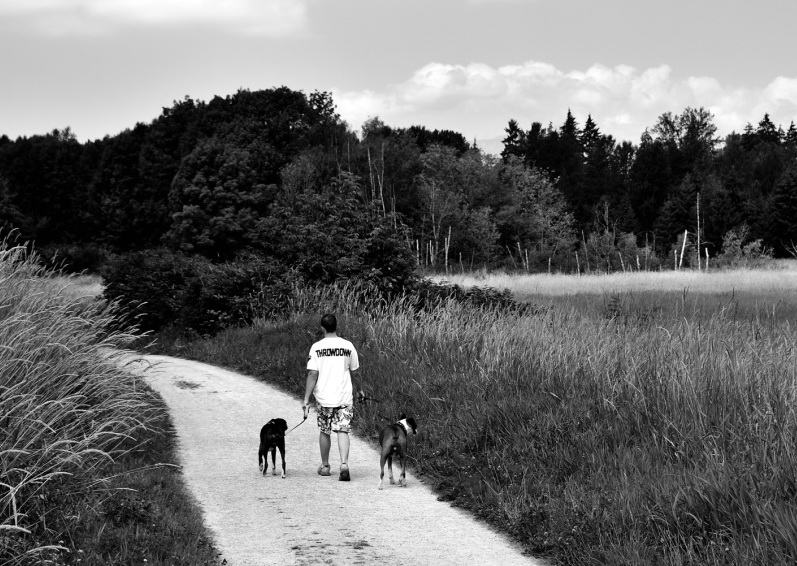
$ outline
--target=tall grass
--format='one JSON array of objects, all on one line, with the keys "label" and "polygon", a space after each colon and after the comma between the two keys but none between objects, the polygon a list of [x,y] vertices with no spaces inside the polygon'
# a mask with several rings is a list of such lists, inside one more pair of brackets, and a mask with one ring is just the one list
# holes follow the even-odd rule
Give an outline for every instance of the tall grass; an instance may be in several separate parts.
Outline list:
[{"label": "tall grass", "polygon": [[125,333],[108,331],[114,319],[113,310],[81,297],[70,296],[62,282],[53,279],[22,246],[14,247],[0,242],[0,564],[41,564],[59,560],[57,551],[66,549],[69,541],[60,541],[53,525],[61,523],[59,499],[96,486],[90,472],[136,444],[129,439],[145,428],[156,414],[151,395],[140,381],[119,369],[111,352],[128,344],[133,337]]},{"label": "tall grass", "polygon": [[765,269],[743,269],[702,272],[692,270],[653,272],[645,271],[577,276],[560,274],[514,274],[500,273],[451,275],[445,280],[463,287],[487,286],[509,290],[518,301],[586,310],[598,315],[613,304],[622,303],[624,312],[642,312],[649,316],[664,310],[673,315],[676,309],[680,309],[678,316],[705,320],[718,310],[730,311],[739,319],[767,316],[786,321],[797,319],[797,301],[793,292],[797,287],[797,260],[778,260]]},{"label": "tall grass", "polygon": [[183,355],[212,360],[277,381],[298,394],[304,389],[303,356],[314,338],[320,312],[338,311],[341,330],[360,347],[364,378],[371,394],[382,402],[358,410],[358,427],[370,436],[383,424],[380,414],[392,418],[403,412],[416,417],[422,430],[412,448],[415,469],[429,478],[444,497],[470,509],[518,538],[534,553],[551,556],[562,564],[794,564],[797,560],[797,420],[794,410],[797,381],[797,336],[791,322],[761,315],[742,320],[734,310],[722,307],[693,319],[685,315],[683,305],[659,309],[653,317],[624,312],[622,300],[610,308],[588,310],[563,306],[534,314],[516,314],[467,307],[450,302],[431,312],[417,311],[409,300],[368,305],[363,293],[350,289],[300,292],[295,302],[296,314],[286,322],[262,321],[252,328],[229,330],[215,339],[183,346]]}]

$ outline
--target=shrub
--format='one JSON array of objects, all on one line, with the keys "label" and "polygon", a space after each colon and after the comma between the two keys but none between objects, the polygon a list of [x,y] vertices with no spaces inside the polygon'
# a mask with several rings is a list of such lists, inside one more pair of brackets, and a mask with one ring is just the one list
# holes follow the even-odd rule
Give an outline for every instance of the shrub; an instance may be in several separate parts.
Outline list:
[{"label": "shrub", "polygon": [[110,257],[107,248],[93,244],[70,244],[59,246],[49,246],[38,250],[47,268],[62,270],[69,273],[77,273],[88,272],[97,273]]},{"label": "shrub", "polygon": [[105,285],[104,296],[107,300],[119,301],[129,308],[127,323],[136,322],[141,329],[146,331],[158,329],[177,320],[189,279],[196,273],[195,260],[187,256],[164,249],[154,249],[135,252],[114,256],[102,270],[102,274]]},{"label": "shrub", "polygon": [[196,267],[202,268],[189,279],[181,301],[182,306],[177,321],[179,325],[203,334],[212,334],[222,328],[250,323],[257,316],[277,317],[288,311],[296,276],[281,264],[256,257],[247,257],[223,264],[195,263]]},{"label": "shrub", "polygon": [[295,278],[293,273],[277,262],[269,261],[257,256],[248,256],[216,265],[201,256],[189,256],[163,249],[128,253],[114,257],[102,272],[106,285],[104,293],[106,298],[129,305],[128,323],[136,323],[143,330],[157,330],[168,325],[205,335],[214,333],[222,328],[250,322],[256,316],[274,316],[286,311],[290,301]]},{"label": "shrub", "polygon": [[716,262],[721,267],[759,267],[769,262],[772,258],[772,250],[764,246],[761,239],[749,240],[749,228],[745,223],[728,231],[723,238],[722,252],[717,258]]},{"label": "shrub", "polygon": [[488,286],[463,287],[458,285],[442,282],[438,283],[424,278],[415,282],[405,288],[405,293],[410,303],[414,305],[416,310],[431,311],[450,301],[483,309],[491,309],[519,313],[533,313],[538,312],[539,308],[533,305],[516,301],[509,289],[499,289]]}]

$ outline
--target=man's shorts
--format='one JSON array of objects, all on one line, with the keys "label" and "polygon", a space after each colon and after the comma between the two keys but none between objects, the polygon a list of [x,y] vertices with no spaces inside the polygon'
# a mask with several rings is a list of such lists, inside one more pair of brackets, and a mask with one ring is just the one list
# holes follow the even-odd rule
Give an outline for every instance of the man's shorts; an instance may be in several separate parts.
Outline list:
[{"label": "man's shorts", "polygon": [[354,414],[353,405],[347,405],[339,407],[329,407],[317,406],[317,423],[322,433],[329,434],[333,431],[338,432],[350,432],[351,424],[351,420]]}]

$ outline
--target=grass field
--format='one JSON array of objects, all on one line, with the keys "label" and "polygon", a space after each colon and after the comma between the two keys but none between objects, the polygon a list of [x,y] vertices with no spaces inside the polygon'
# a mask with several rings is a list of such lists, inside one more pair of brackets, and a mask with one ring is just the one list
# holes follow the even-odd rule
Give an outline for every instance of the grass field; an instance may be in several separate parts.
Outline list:
[{"label": "grass field", "polygon": [[509,289],[518,301],[598,312],[619,306],[626,312],[656,313],[662,310],[677,311],[682,315],[694,319],[710,317],[717,311],[731,309],[740,318],[773,317],[779,320],[794,320],[797,316],[797,260],[779,260],[767,269],[746,269],[700,272],[692,270],[652,272],[639,271],[635,272],[577,276],[557,274],[512,274],[502,273],[437,276],[433,280],[448,282],[465,287],[484,286]]},{"label": "grass field", "polygon": [[[339,312],[342,332],[362,349],[363,375],[371,393],[383,403],[358,408],[357,428],[371,438],[382,423],[377,413],[415,415],[421,431],[411,448],[413,465],[448,500],[466,508],[515,537],[534,554],[551,557],[558,564],[692,565],[715,564],[794,564],[797,560],[797,420],[796,416],[797,344],[793,320],[776,313],[795,310],[795,299],[781,283],[756,291],[756,285],[770,273],[721,274],[730,285],[722,290],[713,282],[702,295],[696,290],[683,291],[680,278],[670,288],[638,290],[627,279],[591,292],[577,290],[588,278],[561,279],[548,296],[536,282],[533,294],[519,296],[553,305],[530,315],[474,309],[448,302],[432,312],[416,312],[407,300],[384,306],[350,290],[299,293],[295,314],[285,321],[261,321],[253,327],[227,330],[214,338],[188,343],[162,343],[162,347],[184,356],[211,361],[261,377],[298,394],[303,391],[305,352],[315,338],[321,312]],[[517,278],[515,290],[529,281]],[[732,281],[748,282],[737,290]]]},{"label": "grass field", "polygon": [[555,297],[576,295],[650,291],[663,293],[670,292],[681,292],[684,288],[696,293],[726,293],[745,291],[756,294],[776,297],[797,288],[797,260],[781,260],[773,263],[769,269],[745,269],[712,271],[706,272],[691,270],[650,272],[640,271],[578,276],[559,274],[508,274],[503,272],[437,276],[433,278],[468,287],[485,285],[498,288],[508,288],[521,300],[538,297]]}]

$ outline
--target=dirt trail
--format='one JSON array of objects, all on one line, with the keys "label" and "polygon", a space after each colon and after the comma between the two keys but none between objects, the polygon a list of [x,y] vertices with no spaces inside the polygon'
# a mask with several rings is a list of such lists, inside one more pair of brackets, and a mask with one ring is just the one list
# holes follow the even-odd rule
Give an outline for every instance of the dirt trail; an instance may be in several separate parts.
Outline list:
[{"label": "dirt trail", "polygon": [[286,438],[287,477],[260,474],[257,465],[258,435],[261,426],[270,418],[283,417],[291,428],[301,420],[300,401],[250,377],[201,363],[163,356],[143,356],[130,363],[167,402],[179,441],[178,454],[186,484],[199,503],[218,548],[229,565],[354,564],[418,565],[475,564],[526,565],[543,563],[522,555],[517,546],[463,512],[437,500],[431,490],[408,473],[408,487],[389,486],[385,477],[385,489],[379,492],[379,454],[363,439],[352,437],[350,458],[351,482],[338,482],[339,459],[334,438],[331,459],[332,477],[321,477],[315,472],[320,462],[315,412]]}]

